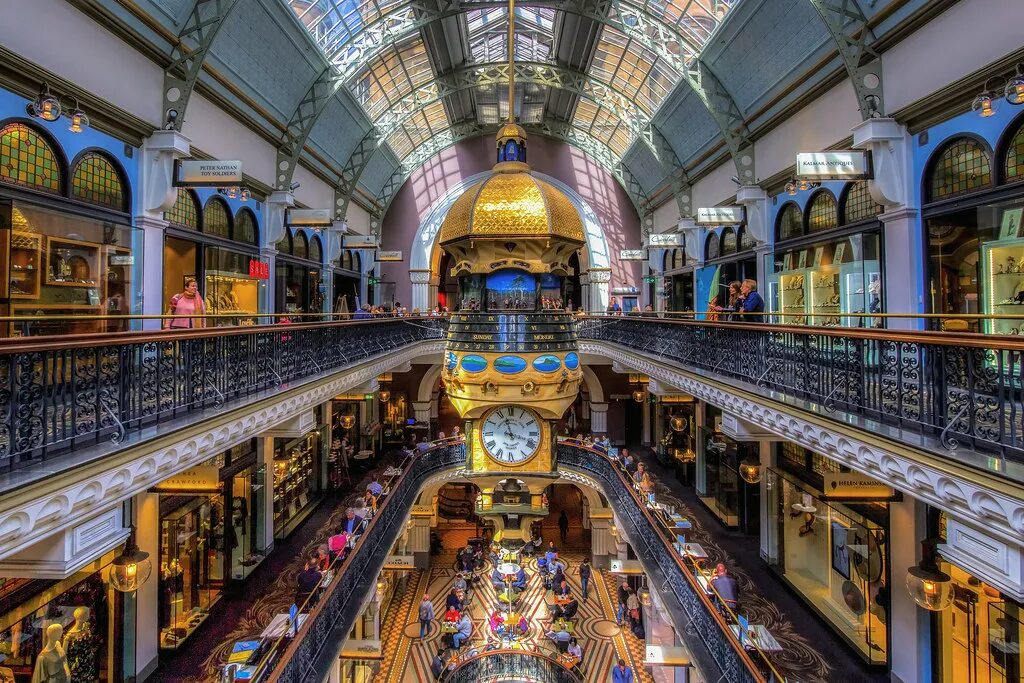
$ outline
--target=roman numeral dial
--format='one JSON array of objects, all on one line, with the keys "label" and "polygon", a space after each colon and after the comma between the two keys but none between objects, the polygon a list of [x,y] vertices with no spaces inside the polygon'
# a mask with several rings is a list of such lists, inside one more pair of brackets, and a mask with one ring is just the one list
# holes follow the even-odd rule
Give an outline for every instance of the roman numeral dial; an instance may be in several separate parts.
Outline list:
[{"label": "roman numeral dial", "polygon": [[530,410],[517,406],[504,406],[492,410],[483,421],[480,428],[480,435],[484,448],[490,457],[504,464],[518,464],[531,458],[538,450],[541,440],[541,427],[538,417]]}]

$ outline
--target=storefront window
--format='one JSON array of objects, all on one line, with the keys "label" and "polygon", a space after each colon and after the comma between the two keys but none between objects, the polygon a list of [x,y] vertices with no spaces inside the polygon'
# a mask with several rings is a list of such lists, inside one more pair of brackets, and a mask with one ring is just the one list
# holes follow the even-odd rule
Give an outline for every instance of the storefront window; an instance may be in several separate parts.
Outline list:
[{"label": "storefront window", "polygon": [[234,239],[236,241],[255,246],[259,246],[259,235],[256,218],[250,209],[240,209],[235,217],[234,228]]},{"label": "storefront window", "polygon": [[722,233],[721,242],[721,248],[720,252],[722,256],[731,255],[736,253],[738,249],[738,242],[736,232],[731,228],[725,228]]},{"label": "storefront window", "polygon": [[837,206],[834,196],[827,190],[822,190],[815,194],[809,205],[807,221],[808,231],[812,233],[830,230],[838,227],[838,219]]},{"label": "storefront window", "polygon": [[40,134],[25,124],[15,122],[5,125],[0,131],[0,182],[3,182],[48,193],[59,194],[61,189],[61,166],[54,151]]},{"label": "storefront window", "polygon": [[706,417],[711,427],[702,427],[698,430],[700,459],[697,466],[703,468],[703,476],[698,476],[698,495],[711,512],[727,526],[739,528],[743,533],[755,534],[759,533],[759,512],[760,486],[747,484],[739,477],[739,463],[749,459],[760,460],[759,444],[755,442],[738,442],[721,432],[719,426],[721,411],[706,405]]},{"label": "storefront window", "polygon": [[322,247],[321,240],[316,235],[309,241],[309,252],[308,259],[317,263],[322,263]]},{"label": "storefront window", "polygon": [[321,460],[320,456],[321,444],[321,432],[317,430],[293,440],[276,439],[273,466],[274,504],[274,530],[275,538],[285,538],[307,515],[321,495],[320,478]]},{"label": "storefront window", "polygon": [[867,181],[860,181],[850,185],[846,192],[843,204],[843,225],[850,225],[873,218],[884,211],[884,207],[876,203],[870,194]]},{"label": "storefront window", "polygon": [[96,152],[88,152],[81,156],[72,170],[71,179],[71,189],[72,197],[86,202],[118,211],[126,211],[126,195],[120,175],[112,163],[104,156]]},{"label": "storefront window", "polygon": [[705,250],[705,260],[712,260],[718,258],[720,255],[720,243],[718,235],[712,232],[707,235]]},{"label": "storefront window", "polygon": [[292,239],[292,249],[291,254],[296,257],[305,259],[308,258],[308,241],[306,237],[302,232],[297,232]]},{"label": "storefront window", "polygon": [[219,314],[238,315],[243,317],[217,320],[216,325],[247,324],[254,324],[254,317],[258,311],[260,281],[249,276],[249,262],[253,255],[233,251],[217,247],[207,247],[205,255],[205,297],[208,314]]},{"label": "storefront window", "polygon": [[880,524],[842,503],[824,501],[817,489],[786,472],[770,468],[767,472],[768,509],[772,516],[769,533],[769,564],[785,581],[869,663],[882,665],[888,662],[887,628],[889,608],[889,590],[887,584],[887,524]]},{"label": "storefront window", "polygon": [[1024,124],[1017,131],[1007,146],[1006,158],[1004,172],[1004,180],[1008,183],[1024,180]]},{"label": "storefront window", "polygon": [[782,241],[803,235],[802,214],[797,204],[791,202],[785,205],[780,212],[778,221],[777,234],[777,241]]}]

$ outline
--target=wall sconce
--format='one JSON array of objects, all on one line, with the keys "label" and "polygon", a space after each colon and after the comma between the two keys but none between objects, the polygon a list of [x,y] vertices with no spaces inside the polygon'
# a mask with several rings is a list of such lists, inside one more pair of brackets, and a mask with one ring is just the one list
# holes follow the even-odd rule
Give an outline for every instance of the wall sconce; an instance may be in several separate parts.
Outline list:
[{"label": "wall sconce", "polygon": [[135,530],[134,525],[130,531],[124,550],[112,561],[109,571],[109,582],[114,589],[123,593],[130,593],[135,591],[145,583],[151,575],[152,563],[148,554],[138,548],[135,537]]},{"label": "wall sconce", "polygon": [[70,124],[68,130],[74,133],[80,133],[89,126],[89,117],[78,107],[78,100],[75,101],[76,106],[70,117]]},{"label": "wall sconce", "polygon": [[687,421],[685,416],[675,415],[670,418],[669,423],[671,429],[676,432],[681,432],[685,430],[687,425]]},{"label": "wall sconce", "polygon": [[794,181],[791,180],[785,184],[785,191],[787,195],[792,196],[796,196],[797,192],[797,187]]},{"label": "wall sconce", "polygon": [[386,386],[382,386],[379,390],[378,394],[380,400],[384,403],[388,403],[391,397],[391,393],[390,389]]},{"label": "wall sconce", "polygon": [[1008,102],[1013,105],[1019,105],[1024,104],[1024,65],[1018,64],[1014,75],[1007,79],[997,76],[990,78],[985,82],[982,93],[977,96],[972,103],[972,110],[983,118],[992,117],[996,112],[996,99],[992,93],[997,91],[992,86],[1004,80],[1003,95]]},{"label": "wall sconce", "polygon": [[651,593],[649,589],[646,584],[646,580],[645,578],[644,583],[641,587],[638,592],[638,599],[640,603],[643,607],[650,607],[652,603]]},{"label": "wall sconce", "polygon": [[242,202],[247,202],[251,198],[251,194],[250,190],[246,187],[242,187],[239,193],[239,197]]},{"label": "wall sconce", "polygon": [[30,115],[40,118],[46,121],[51,122],[58,120],[62,114],[62,108],[58,99],[49,92],[48,84],[43,83],[38,96],[28,105],[27,110]]},{"label": "wall sconce", "polygon": [[906,582],[907,590],[914,601],[921,607],[930,611],[941,611],[949,607],[953,599],[953,588],[951,578],[948,574],[939,570],[936,559],[936,547],[938,539],[930,538],[922,541],[922,559],[917,565],[910,567],[907,571]]},{"label": "wall sconce", "polygon": [[990,93],[986,90],[975,98],[972,104],[972,111],[976,112],[980,117],[985,118],[993,116],[995,113],[994,103]]},{"label": "wall sconce", "polygon": [[1024,104],[1024,67],[1018,64],[1016,73],[1013,77],[1009,79],[1004,89],[1004,93],[1006,98],[1011,104],[1016,105]]},{"label": "wall sconce", "polygon": [[351,413],[347,413],[341,417],[341,426],[345,429],[350,429],[354,426],[355,422],[355,416]]},{"label": "wall sconce", "polygon": [[739,466],[739,472],[742,479],[748,484],[755,485],[761,481],[762,477],[762,470],[760,462],[748,457]]}]

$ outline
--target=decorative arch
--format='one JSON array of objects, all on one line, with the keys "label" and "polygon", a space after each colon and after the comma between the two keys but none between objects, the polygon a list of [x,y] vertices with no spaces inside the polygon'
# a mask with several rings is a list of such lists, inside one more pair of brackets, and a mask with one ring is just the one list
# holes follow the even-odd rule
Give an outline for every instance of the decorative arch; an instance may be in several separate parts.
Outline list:
[{"label": "decorative arch", "polygon": [[237,241],[257,246],[259,245],[259,229],[257,219],[252,210],[243,207],[236,213],[235,222],[234,239]]},{"label": "decorative arch", "polygon": [[106,153],[97,149],[88,149],[81,152],[72,162],[69,177],[70,194],[72,198],[115,211],[127,212],[130,206],[129,187],[120,164]]},{"label": "decorative arch", "polygon": [[179,188],[177,192],[177,197],[173,206],[164,213],[164,219],[175,226],[180,228],[199,231],[201,226],[200,212],[199,208],[200,204],[197,196],[191,189]]},{"label": "decorative arch", "polygon": [[721,255],[721,243],[718,234],[710,230],[705,239],[704,258],[705,261],[716,259]]},{"label": "decorative arch", "polygon": [[599,379],[593,369],[581,361],[581,367],[583,382],[587,387],[592,403],[605,403],[605,396],[603,388]]},{"label": "decorative arch", "polygon": [[884,207],[876,203],[870,195],[868,181],[856,181],[847,185],[842,193],[840,203],[841,225],[850,225],[873,218],[884,211]]},{"label": "decorative arch", "polygon": [[787,202],[779,211],[776,223],[776,241],[782,241],[803,235],[803,217],[799,206],[794,202]]},{"label": "decorative arch", "polygon": [[307,259],[309,256],[309,241],[304,232],[299,230],[293,234],[291,245],[291,255],[300,258]]},{"label": "decorative arch", "polygon": [[933,202],[965,195],[992,186],[991,150],[983,140],[972,135],[960,134],[946,141],[938,147],[926,166],[924,194],[927,202]]},{"label": "decorative arch", "polygon": [[441,362],[430,366],[426,371],[420,381],[417,392],[417,402],[428,402],[432,400],[435,388],[441,376],[443,368]]},{"label": "decorative arch", "polygon": [[59,145],[51,138],[47,132],[27,122],[16,119],[4,122],[0,127],[0,182],[55,195],[62,195],[65,165]]},{"label": "decorative arch", "polygon": [[203,210],[202,232],[228,239],[231,239],[232,227],[231,212],[226,202],[218,196],[214,195],[208,199]]},{"label": "decorative arch", "polygon": [[309,249],[308,258],[319,263],[323,261],[323,254],[322,243],[319,236],[314,235],[309,242]]},{"label": "decorative arch", "polygon": [[1001,183],[1015,183],[1024,181],[1024,114],[1015,119],[1014,125],[1008,128],[999,147],[1002,151],[1000,168],[1001,172]]},{"label": "decorative arch", "polygon": [[826,231],[836,228],[839,224],[838,215],[838,207],[836,199],[832,192],[826,189],[820,189],[812,195],[807,205],[804,224],[808,233],[814,233]]}]

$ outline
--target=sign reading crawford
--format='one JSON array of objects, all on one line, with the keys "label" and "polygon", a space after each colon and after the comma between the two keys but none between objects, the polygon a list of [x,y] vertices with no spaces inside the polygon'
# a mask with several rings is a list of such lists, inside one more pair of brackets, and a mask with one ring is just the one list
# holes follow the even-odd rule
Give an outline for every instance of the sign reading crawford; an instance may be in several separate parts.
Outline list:
[{"label": "sign reading crawford", "polygon": [[333,224],[333,217],[330,209],[296,209],[290,208],[286,210],[286,217],[285,221],[286,225],[291,226],[328,227]]},{"label": "sign reading crawford", "polygon": [[206,160],[183,159],[175,161],[173,185],[179,187],[222,187],[243,183],[242,168],[241,160]]},{"label": "sign reading crawford", "polygon": [[619,256],[620,260],[626,261],[628,260],[643,261],[646,257],[643,249],[621,249]]},{"label": "sign reading crawford", "polygon": [[838,150],[840,151],[798,153],[796,163],[796,175],[798,179],[817,180],[846,180],[871,178],[872,172],[870,152],[862,150]]}]

